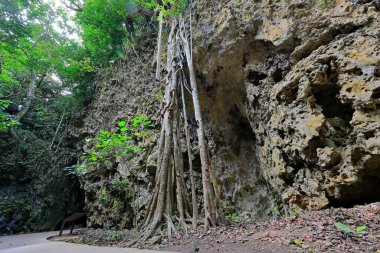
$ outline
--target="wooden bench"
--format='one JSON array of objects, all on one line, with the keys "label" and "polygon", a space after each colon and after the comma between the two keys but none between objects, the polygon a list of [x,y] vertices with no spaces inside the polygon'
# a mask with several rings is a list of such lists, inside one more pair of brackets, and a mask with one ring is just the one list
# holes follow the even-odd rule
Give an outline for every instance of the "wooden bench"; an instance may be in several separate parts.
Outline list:
[{"label": "wooden bench", "polygon": [[76,221],[85,216],[85,213],[74,213],[74,214],[70,216],[63,219],[60,231],[59,236],[62,236],[63,231],[66,223],[71,222],[70,234],[72,234],[74,228],[75,222]]}]

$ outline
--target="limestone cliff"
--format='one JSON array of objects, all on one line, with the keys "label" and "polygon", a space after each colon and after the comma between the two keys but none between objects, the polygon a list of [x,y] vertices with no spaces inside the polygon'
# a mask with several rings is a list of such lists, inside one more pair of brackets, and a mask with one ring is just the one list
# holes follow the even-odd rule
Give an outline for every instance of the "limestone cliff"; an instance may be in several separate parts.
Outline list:
[{"label": "limestone cliff", "polygon": [[[220,199],[236,207],[239,212],[247,211],[256,216],[268,215],[273,203],[273,192],[278,193],[282,201],[292,208],[319,209],[331,206],[346,206],[380,200],[380,194],[376,187],[380,182],[380,6],[379,0],[337,0],[326,7],[314,1],[279,0],[243,1],[238,0],[220,1],[196,0],[193,21],[195,63],[204,119],[207,125],[207,134],[211,158]],[[105,75],[98,86],[96,99],[93,103],[80,136],[92,136],[102,129],[112,129],[119,120],[143,113],[159,123],[159,101],[162,93],[154,79],[154,67],[151,63],[154,58],[155,40],[154,36],[139,48],[139,59],[131,54],[127,63],[116,66],[113,73]],[[91,177],[84,185],[86,192],[86,202],[90,225],[99,226],[121,222],[129,211],[125,208],[115,210],[103,207],[96,200],[101,195],[100,187],[85,187],[96,182],[104,182],[116,177],[124,177],[140,168],[135,179],[138,191],[134,204],[140,212],[144,207],[155,166],[155,144],[156,130],[152,130],[153,134],[147,142],[150,152],[132,161],[116,161],[107,172]],[[199,173],[199,157],[195,154],[194,161]]]}]

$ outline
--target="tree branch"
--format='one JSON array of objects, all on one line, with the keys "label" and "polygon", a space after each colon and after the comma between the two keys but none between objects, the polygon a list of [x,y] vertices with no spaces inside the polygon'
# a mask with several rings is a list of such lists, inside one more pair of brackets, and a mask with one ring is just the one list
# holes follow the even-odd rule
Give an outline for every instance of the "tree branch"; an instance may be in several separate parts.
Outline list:
[{"label": "tree branch", "polygon": [[41,39],[49,35],[49,25],[51,21],[51,17],[49,17],[49,18],[45,24],[45,31],[39,35],[30,48],[31,49],[32,49],[38,44]]},{"label": "tree branch", "polygon": [[83,12],[83,10],[81,6],[79,4],[72,1],[68,1],[71,3],[69,4],[68,4],[63,0],[61,0],[61,3],[67,8],[77,12]]},{"label": "tree branch", "polygon": [[56,138],[61,125],[64,117],[65,116],[65,112],[63,112],[59,123],[55,132],[55,134],[50,146],[50,149],[52,149],[54,142]]},{"label": "tree branch", "polygon": [[15,118],[19,121],[22,119],[29,110],[32,104],[33,99],[34,101],[36,87],[40,85],[43,81],[46,76],[47,72],[46,70],[45,72],[39,80],[37,80],[37,77],[34,73],[31,78],[32,79],[29,83],[28,91],[25,104],[24,105],[21,110],[16,116]]}]

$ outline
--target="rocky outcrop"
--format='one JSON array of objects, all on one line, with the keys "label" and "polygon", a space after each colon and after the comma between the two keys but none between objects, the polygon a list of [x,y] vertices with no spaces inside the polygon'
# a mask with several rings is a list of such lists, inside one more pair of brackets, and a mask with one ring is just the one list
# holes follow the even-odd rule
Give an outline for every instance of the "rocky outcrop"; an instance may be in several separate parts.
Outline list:
[{"label": "rocky outcrop", "polygon": [[[243,165],[243,180],[233,175],[232,180],[223,180],[225,175],[239,171],[239,166],[232,166],[227,172],[220,166],[216,166],[224,193],[229,193],[229,184],[237,186],[236,190],[257,207],[255,200],[263,198],[251,197],[260,193],[260,188],[251,187],[250,193],[240,184],[253,185],[247,178],[256,172],[263,176],[266,182],[280,194],[284,202],[303,209],[318,209],[333,205],[350,205],[378,200],[380,196],[374,186],[380,182],[379,154],[378,150],[380,131],[379,117],[380,113],[379,100],[380,81],[378,72],[380,43],[379,38],[379,3],[375,1],[337,1],[323,8],[315,2],[287,1],[271,1],[247,2],[235,1],[219,2],[199,1],[197,5],[196,30],[196,55],[203,93],[204,106],[211,140],[227,140],[214,146],[214,161],[252,161],[251,166]],[[234,142],[247,153],[247,142],[253,151],[248,159],[226,155],[235,147],[227,141],[232,138],[238,139]],[[225,131],[234,128],[239,131]],[[242,201],[236,200],[237,206]]]},{"label": "rocky outcrop", "polygon": [[[237,212],[249,212],[256,216],[269,215],[276,195],[292,208],[319,209],[331,206],[346,206],[380,200],[380,195],[376,188],[380,181],[380,52],[379,15],[380,5],[377,0],[358,1],[338,0],[326,6],[313,1],[274,1],[270,0],[252,1],[212,1],[196,0],[193,23],[194,53],[202,110],[207,126],[207,139],[210,149],[210,159],[214,168],[213,179],[216,183],[218,197],[227,204],[235,206]],[[115,68],[114,72],[103,76],[103,81],[98,84],[96,99],[93,103],[79,138],[95,135],[100,129],[112,129],[119,120],[143,114],[159,123],[159,102],[163,92],[155,85],[153,64],[155,37],[138,49],[140,60],[132,54],[127,63]],[[130,161],[119,160],[110,168],[84,182],[90,225],[101,226],[111,221],[118,224],[129,210],[124,209],[111,210],[97,203],[102,187],[114,178],[125,178],[138,168],[142,168],[135,178],[138,190],[133,206],[142,211],[147,200],[148,191],[154,175],[157,127],[152,130],[152,138],[148,140],[149,152],[143,156]],[[200,176],[199,158],[195,150],[194,162],[198,181]],[[96,182],[102,182],[96,187],[85,187]],[[195,127],[191,119],[190,126]]]},{"label": "rocky outcrop", "polygon": [[[153,63],[156,38],[150,34],[151,30],[143,34],[136,48],[129,50],[126,62],[121,61],[117,62],[112,70],[108,70],[103,73],[99,73],[99,79],[96,83],[96,96],[83,121],[83,126],[70,133],[79,140],[84,140],[96,136],[100,130],[115,131],[120,120],[128,121],[135,117],[143,115],[152,120],[154,125],[159,124],[160,114],[160,101],[164,92],[156,84]],[[148,129],[149,135],[142,143],[137,144],[144,147],[147,151],[130,159],[118,158],[109,165],[99,164],[96,170],[90,171],[82,180],[82,186],[85,192],[85,211],[87,215],[87,224],[91,227],[101,227],[108,228],[117,226],[123,228],[131,228],[137,220],[142,220],[146,205],[149,198],[149,192],[153,179],[156,167],[155,147],[157,142],[159,126],[153,126]],[[124,194],[120,194],[112,188],[113,182],[124,182],[133,184],[133,196],[126,198]]]}]

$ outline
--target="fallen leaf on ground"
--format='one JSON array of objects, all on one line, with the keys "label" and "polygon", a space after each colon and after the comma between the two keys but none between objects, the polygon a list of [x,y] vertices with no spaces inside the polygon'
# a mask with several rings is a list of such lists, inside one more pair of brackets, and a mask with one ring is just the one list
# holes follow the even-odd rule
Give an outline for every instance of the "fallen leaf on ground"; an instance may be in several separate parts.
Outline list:
[{"label": "fallen leaf on ground", "polygon": [[303,244],[301,240],[297,239],[292,239],[291,241],[290,239],[290,244],[293,244],[299,247],[302,247],[302,243]]}]

